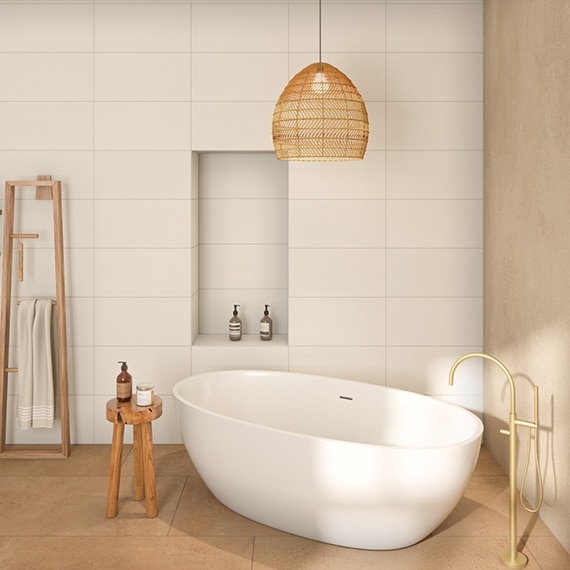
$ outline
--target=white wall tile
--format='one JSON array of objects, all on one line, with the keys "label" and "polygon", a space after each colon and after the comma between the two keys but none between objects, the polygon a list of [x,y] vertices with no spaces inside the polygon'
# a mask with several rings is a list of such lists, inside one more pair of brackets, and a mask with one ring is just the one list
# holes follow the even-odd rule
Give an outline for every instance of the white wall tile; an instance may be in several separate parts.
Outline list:
[{"label": "white wall tile", "polygon": [[190,103],[176,102],[100,102],[95,104],[95,149],[100,150],[190,150]]},{"label": "white wall tile", "polygon": [[94,240],[93,213],[93,203],[88,200],[64,200],[63,205],[63,232],[64,246],[72,248],[88,248],[93,247]]},{"label": "white wall tile", "polygon": [[481,346],[453,347],[387,347],[387,380],[389,386],[425,394],[452,395],[480,394],[482,390],[483,368],[481,359],[472,359],[465,362],[458,373],[453,386],[449,386],[448,379],[449,371],[455,360],[464,354],[481,350]]},{"label": "white wall tile", "polygon": [[58,3],[50,3],[25,5],[14,3],[6,5],[0,5],[0,52],[87,52],[91,50],[93,45],[93,7],[89,5],[66,5]]},{"label": "white wall tile", "polygon": [[291,162],[289,166],[290,199],[316,199],[335,198],[339,199],[348,198],[353,199],[364,198],[373,199],[384,198],[386,186],[385,181],[386,176],[385,153],[378,151],[367,151],[363,160],[342,162]]},{"label": "white wall tile", "polygon": [[387,98],[391,101],[483,101],[483,85],[481,79],[483,75],[483,53],[396,53],[387,55]]},{"label": "white wall tile", "polygon": [[287,244],[287,201],[282,199],[272,199],[268,200],[258,199],[202,199],[200,203],[200,244]]},{"label": "white wall tile", "polygon": [[91,96],[97,101],[191,101],[191,54],[181,53],[98,53],[94,55],[95,65],[95,91]]},{"label": "white wall tile", "polygon": [[257,244],[239,245],[200,245],[200,265],[199,272],[201,289],[287,289],[287,245],[261,245]]},{"label": "white wall tile", "polygon": [[222,290],[201,289],[199,295],[199,328],[200,334],[228,334],[228,323],[232,315],[234,304],[240,304],[239,315],[242,320],[242,334],[258,335],[259,331],[259,322],[263,315],[265,303],[270,305],[270,315],[273,320],[273,334],[288,334],[288,296],[287,289],[237,289],[227,288]]},{"label": "white wall tile", "polygon": [[286,53],[194,53],[192,59],[192,101],[269,101],[275,103],[288,80],[288,59]]},{"label": "white wall tile", "polygon": [[389,346],[465,346],[482,345],[482,298],[387,298],[387,342]]},{"label": "white wall tile", "polygon": [[95,204],[95,247],[102,248],[190,248],[190,200],[97,200]]},{"label": "white wall tile", "polygon": [[[354,53],[333,52],[322,54],[322,60],[336,67],[350,79],[363,98],[365,104],[372,101],[384,101],[386,97],[386,55],[382,53]],[[289,66],[288,77],[282,85],[281,90],[283,90],[290,79],[307,66],[319,60],[315,53],[306,53],[293,53],[289,55]]]},{"label": "white wall tile", "polygon": [[288,163],[277,160],[273,151],[264,153],[195,153],[199,158],[199,198],[257,198],[274,199],[279,198],[286,199],[288,195]]},{"label": "white wall tile", "polygon": [[126,298],[95,298],[94,344],[99,347],[104,346],[140,346],[144,347],[163,346],[177,347],[190,345],[190,298]]},{"label": "white wall tile", "polygon": [[293,347],[298,346],[382,346],[385,342],[385,316],[384,299],[370,298],[290,298],[290,307],[289,345]]},{"label": "white wall tile", "polygon": [[388,198],[424,199],[428,198],[449,199],[471,198],[482,199],[483,191],[483,151],[389,151],[387,155],[387,180]]},{"label": "white wall tile", "polygon": [[288,22],[288,8],[286,4],[253,4],[225,5],[223,10],[214,4],[205,4],[195,3],[192,7],[192,52],[287,52],[288,46],[287,36]]},{"label": "white wall tile", "polygon": [[312,347],[308,348],[298,347],[291,347],[289,351],[289,371],[329,376],[384,385],[385,381],[385,352],[383,347]]},{"label": "white wall tile", "polygon": [[0,53],[0,75],[3,79],[3,87],[0,93],[0,100],[5,101],[88,101],[93,99],[93,55],[85,53]]},{"label": "white wall tile", "polygon": [[78,198],[85,199],[93,197],[93,153],[90,149],[86,151],[16,150],[0,151],[0,180],[27,180],[34,179],[40,174],[50,174],[54,180],[60,180],[62,184],[62,198]]},{"label": "white wall tile", "polygon": [[289,293],[291,297],[366,297],[383,296],[385,291],[385,249],[291,249],[289,256]]},{"label": "white wall tile", "polygon": [[93,109],[91,103],[83,102],[2,102],[0,106],[0,124],[4,125],[0,133],[0,149],[5,150],[15,149],[20,150],[85,150],[93,148]]},{"label": "white wall tile", "polygon": [[[323,51],[350,52],[385,52],[385,8],[384,3],[355,3],[351,2],[335,3],[328,2],[321,7],[322,47]],[[290,8],[290,48],[291,52],[310,51],[318,52],[319,22],[318,4],[309,4],[291,3]]]},{"label": "white wall tile", "polygon": [[190,297],[190,249],[154,249],[146,248],[144,249],[95,249],[94,270],[95,274],[94,287],[96,296],[105,297],[111,296],[118,297],[128,296],[137,297]]},{"label": "white wall tile", "polygon": [[120,370],[119,360],[128,362],[129,371],[133,377],[133,389],[136,384],[146,382],[154,384],[156,394],[163,396],[171,393],[172,388],[177,381],[190,375],[190,347],[176,347],[154,346],[151,350],[147,347],[116,346],[112,347],[98,347],[94,349],[94,372],[95,380],[94,393],[98,395],[111,395],[115,394],[116,378]]},{"label": "white wall tile", "polygon": [[483,297],[483,249],[394,249],[387,251],[387,290],[389,296],[416,297]]},{"label": "white wall tile", "polygon": [[95,21],[95,52],[178,52],[191,51],[190,36],[191,8],[189,4],[95,4]]},{"label": "white wall tile", "polygon": [[94,390],[94,364],[93,349],[91,346],[87,347],[80,347],[76,346],[68,348],[68,375],[69,393],[72,395],[83,395],[88,397],[92,397]]},{"label": "white wall tile", "polygon": [[387,206],[387,239],[388,247],[401,248],[481,248],[483,243],[482,226],[483,221],[482,200],[389,200]]},{"label": "white wall tile", "polygon": [[385,227],[384,223],[385,205],[383,200],[290,200],[290,221],[289,242],[291,247],[296,248],[370,248],[383,247],[385,240]]},{"label": "white wall tile", "polygon": [[272,119],[275,102],[196,102],[192,104],[192,149],[196,151],[274,151],[271,130]]},{"label": "white wall tile", "polygon": [[200,257],[199,254],[200,250],[199,246],[194,246],[191,250],[191,294],[194,295],[198,292],[199,288],[199,275],[200,277],[199,268],[199,261]]},{"label": "white wall tile", "polygon": [[483,146],[483,137],[482,120],[483,104],[476,102],[389,102],[387,106],[387,145],[389,150],[481,150]]},{"label": "white wall tile", "polygon": [[387,126],[388,116],[386,109],[386,103],[382,102],[369,101],[365,101],[369,123],[369,138],[366,152],[377,150],[382,150],[386,149]]},{"label": "white wall tile", "polygon": [[190,195],[190,153],[186,151],[96,151],[94,165],[95,197],[99,199],[188,199]]},{"label": "white wall tile", "polygon": [[88,347],[93,346],[94,336],[94,303],[92,297],[81,298],[71,297],[66,300],[67,333],[68,345],[71,347],[75,346]]},{"label": "white wall tile", "polygon": [[436,3],[427,5],[390,3],[386,5],[387,13],[387,49],[391,52],[481,52],[483,45],[483,8],[481,4],[446,4]]},{"label": "white wall tile", "polygon": [[192,374],[194,375],[214,370],[226,370],[247,369],[288,371],[288,348],[284,339],[274,336],[272,341],[266,342],[260,340],[258,335],[242,336],[241,340],[236,342],[232,341],[225,335],[216,335],[212,340],[211,336],[201,336],[192,348]]}]

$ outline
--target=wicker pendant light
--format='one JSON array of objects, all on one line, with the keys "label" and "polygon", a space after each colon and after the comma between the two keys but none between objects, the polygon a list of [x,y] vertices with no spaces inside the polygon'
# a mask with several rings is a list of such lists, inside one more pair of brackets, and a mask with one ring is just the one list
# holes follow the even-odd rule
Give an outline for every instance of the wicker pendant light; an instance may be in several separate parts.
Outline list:
[{"label": "wicker pendant light", "polygon": [[272,131],[274,148],[278,159],[283,160],[310,161],[333,161],[362,159],[365,153],[369,134],[367,110],[361,95],[348,77],[334,66],[321,61],[320,31],[321,21],[321,1],[319,0],[319,62],[307,66],[293,77],[285,88],[278,100],[274,110]]}]

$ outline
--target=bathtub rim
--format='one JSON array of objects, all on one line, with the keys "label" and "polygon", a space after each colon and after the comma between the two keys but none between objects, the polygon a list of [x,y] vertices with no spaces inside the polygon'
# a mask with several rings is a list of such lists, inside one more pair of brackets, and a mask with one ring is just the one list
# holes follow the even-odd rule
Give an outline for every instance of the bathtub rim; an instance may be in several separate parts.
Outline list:
[{"label": "bathtub rim", "polygon": [[[200,412],[211,415],[224,420],[272,431],[292,435],[303,438],[311,438],[326,441],[373,447],[381,447],[398,449],[421,450],[451,449],[468,445],[482,437],[484,430],[484,423],[475,413],[459,405],[441,400],[432,396],[392,387],[343,378],[299,372],[290,372],[265,369],[261,370],[249,369],[232,369],[228,370],[215,370],[188,376],[177,381],[172,388],[172,393],[176,402],[194,409]],[[394,445],[362,442],[321,436],[275,427],[260,423],[245,420],[217,412],[205,407],[191,402],[180,394],[180,386],[194,379],[199,380],[211,375],[220,375],[229,376],[237,373],[261,376],[274,374],[283,375],[292,375],[314,377],[334,381],[341,384],[364,385],[392,392],[403,392],[413,398],[426,399],[436,403],[437,405],[448,406],[472,418],[475,422],[476,428],[470,436],[457,442],[441,445],[420,446],[416,445]],[[177,419],[180,424],[180,412],[177,411]]]}]

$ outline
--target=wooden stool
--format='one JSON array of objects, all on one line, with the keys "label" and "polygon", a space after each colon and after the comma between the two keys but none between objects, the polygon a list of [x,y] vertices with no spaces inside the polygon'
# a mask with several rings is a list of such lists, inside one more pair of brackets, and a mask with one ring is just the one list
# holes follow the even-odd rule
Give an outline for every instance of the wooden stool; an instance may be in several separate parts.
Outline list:
[{"label": "wooden stool", "polygon": [[146,509],[147,517],[156,517],[158,512],[156,498],[156,490],[152,434],[152,421],[162,416],[162,401],[160,397],[154,396],[152,405],[141,407],[137,406],[134,394],[130,402],[118,402],[116,398],[107,402],[106,409],[106,419],[114,424],[110,466],[110,476],[106,512],[107,519],[117,516],[123,444],[124,428],[125,424],[133,424],[133,443],[135,487],[134,493],[136,501],[146,498]]}]

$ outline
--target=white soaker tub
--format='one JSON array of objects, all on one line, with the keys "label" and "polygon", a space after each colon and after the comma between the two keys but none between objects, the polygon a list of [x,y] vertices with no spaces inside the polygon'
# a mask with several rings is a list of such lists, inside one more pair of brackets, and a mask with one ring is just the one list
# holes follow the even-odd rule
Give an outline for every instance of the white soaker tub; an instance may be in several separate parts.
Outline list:
[{"label": "white soaker tub", "polygon": [[362,549],[396,549],[412,545],[427,536],[443,522],[461,499],[470,480],[478,458],[484,425],[477,416],[462,408],[411,392],[365,383],[321,376],[271,371],[218,371],[189,377],[178,382],[172,389],[184,444],[202,479],[216,498],[232,510],[261,523],[293,534],[328,543]]}]

